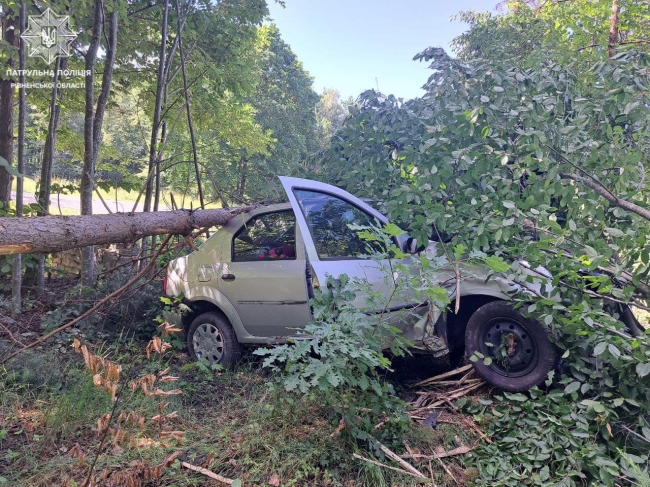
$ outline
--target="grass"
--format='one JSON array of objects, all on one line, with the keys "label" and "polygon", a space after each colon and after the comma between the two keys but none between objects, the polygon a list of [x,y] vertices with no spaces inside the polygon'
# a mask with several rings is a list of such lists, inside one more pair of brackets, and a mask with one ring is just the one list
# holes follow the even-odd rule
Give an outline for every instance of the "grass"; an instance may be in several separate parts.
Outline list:
[{"label": "grass", "polygon": [[[337,423],[317,401],[298,395],[288,396],[284,393],[274,393],[267,388],[271,378],[255,359],[210,378],[200,377],[194,369],[184,372],[181,366],[186,358],[182,354],[165,361],[147,362],[142,343],[132,342],[128,344],[106,346],[103,353],[125,367],[123,374],[138,376],[170,367],[168,373],[180,377],[180,381],[164,385],[184,390],[182,395],[163,398],[169,404],[165,411],[178,411],[178,417],[169,421],[168,428],[185,432],[183,444],[173,440],[158,440],[156,429],[149,425],[142,431],[134,427],[126,428],[131,436],[155,440],[149,448],[129,447],[128,443],[109,442],[98,460],[96,471],[124,472],[135,460],[157,465],[171,452],[182,451],[180,459],[195,465],[208,464],[213,472],[234,479],[240,479],[245,486],[266,485],[276,477],[282,486],[330,486],[363,487],[418,486],[418,479],[357,460],[351,455],[356,452],[367,458],[375,458],[369,445],[356,442],[343,431],[336,433]],[[0,485],[23,485],[29,487],[64,485],[67,478],[82,482],[100,443],[96,433],[98,418],[111,409],[110,397],[93,387],[91,374],[84,370],[81,356],[66,354],[66,382],[57,388],[43,387],[37,390],[0,374],[0,470]],[[435,430],[414,425],[403,438],[413,448],[424,454],[434,453],[436,447],[451,449],[470,442],[469,434],[456,424],[442,424]],[[139,412],[148,419],[160,412],[160,397],[147,398],[126,388],[119,403],[120,409]],[[160,485],[183,487],[209,484],[206,477],[175,465],[164,470]],[[434,463],[431,467],[437,486],[457,485],[439,464]],[[461,477],[463,469],[459,459],[445,459],[446,466]],[[404,445],[396,443],[388,446],[398,453],[405,453]],[[70,457],[69,452],[80,450],[84,453],[84,459]],[[429,464],[415,465],[423,472],[429,473]]]}]

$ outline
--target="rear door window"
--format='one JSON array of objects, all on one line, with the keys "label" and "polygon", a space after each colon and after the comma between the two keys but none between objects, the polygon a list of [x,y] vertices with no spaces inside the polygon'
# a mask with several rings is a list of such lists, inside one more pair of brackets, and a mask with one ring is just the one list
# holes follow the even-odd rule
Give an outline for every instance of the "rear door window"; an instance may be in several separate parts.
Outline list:
[{"label": "rear door window", "polygon": [[232,250],[232,262],[286,260],[295,260],[296,254],[295,217],[292,210],[259,215],[248,221],[237,233],[233,239]]}]

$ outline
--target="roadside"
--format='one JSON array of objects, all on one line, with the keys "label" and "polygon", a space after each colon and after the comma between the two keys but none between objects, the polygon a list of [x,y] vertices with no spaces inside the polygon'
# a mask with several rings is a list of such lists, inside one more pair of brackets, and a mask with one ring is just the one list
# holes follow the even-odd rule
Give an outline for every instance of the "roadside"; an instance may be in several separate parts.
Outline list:
[{"label": "roadside", "polygon": [[[76,215],[80,214],[80,201],[79,196],[63,195],[52,195],[50,202],[50,212],[54,215]],[[109,214],[109,208],[111,213],[120,212],[132,212],[135,201],[113,200],[104,199],[105,204],[99,199],[93,199],[93,214]],[[25,194],[23,198],[24,205],[36,204],[36,199],[33,194]],[[167,211],[172,209],[168,205],[163,203],[160,207],[160,211]],[[141,212],[143,208],[142,202],[139,202],[134,211]],[[12,201],[16,200],[15,192],[12,192]]]},{"label": "roadside", "polygon": [[[129,191],[119,188],[115,191],[111,191],[110,194],[100,189],[99,191],[104,202],[99,198],[93,199],[93,214],[104,214],[120,212],[142,212],[144,196],[140,198],[138,205],[134,208],[135,202],[138,196],[138,191]],[[50,214],[55,215],[80,215],[80,195],[77,191],[66,194],[58,194],[54,191],[50,198]],[[27,205],[36,203],[37,182],[30,178],[24,178],[24,192],[23,203]],[[200,205],[199,201],[193,198],[176,195],[176,203],[185,208],[198,208]],[[160,211],[171,211],[170,201],[167,191],[163,190],[160,206]],[[12,201],[16,201],[16,181],[14,180],[11,196]],[[69,181],[58,180],[54,182],[61,187],[70,185]],[[205,208],[222,208],[219,203],[208,203]]]},{"label": "roadside", "polygon": [[[95,455],[101,450],[95,472],[111,479],[106,485],[132,485],[121,480],[136,479],[139,472],[148,472],[158,484],[185,487],[207,484],[209,474],[218,475],[235,485],[280,487],[295,485],[357,487],[393,486],[416,487],[433,483],[439,487],[465,485],[473,479],[473,470],[464,464],[468,453],[481,442],[480,435],[454,407],[440,407],[440,400],[454,400],[453,386],[460,392],[474,380],[463,370],[430,379],[426,394],[421,388],[411,388],[403,373],[396,373],[398,394],[410,404],[412,423],[396,440],[383,443],[395,457],[379,455],[370,443],[353,438],[347,428],[330,415],[317,396],[269,389],[272,374],[261,366],[262,359],[248,352],[234,369],[214,371],[198,363],[191,363],[180,340],[165,356],[153,353],[150,361],[144,352],[146,341],[126,338],[127,333],[112,331],[109,338],[86,340],[85,329],[74,327],[62,340],[50,340],[37,350],[24,352],[0,371],[0,451],[0,484],[29,486],[82,485]],[[95,388],[93,374],[84,369],[85,357],[72,352],[74,338],[87,343],[90,350],[119,367],[117,374],[121,390],[116,415],[117,425],[104,449],[96,427],[112,408],[110,395]],[[44,306],[35,308],[30,323],[21,323],[19,339],[31,342],[39,332],[41,318],[48,318],[52,310]],[[157,376],[164,391],[155,391],[163,398],[130,389],[129,383]],[[64,280],[52,293],[51,300],[61,302],[76,280]],[[392,418],[386,417],[375,428],[379,437],[383,430],[392,428]],[[177,460],[164,467],[165,459],[178,452]],[[0,340],[0,351],[9,344],[5,335]]]}]

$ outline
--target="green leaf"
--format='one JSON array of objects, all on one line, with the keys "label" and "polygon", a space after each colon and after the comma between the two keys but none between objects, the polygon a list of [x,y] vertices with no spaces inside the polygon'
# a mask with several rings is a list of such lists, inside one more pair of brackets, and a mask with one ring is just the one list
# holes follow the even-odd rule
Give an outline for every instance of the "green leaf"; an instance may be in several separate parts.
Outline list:
[{"label": "green leaf", "polygon": [[596,412],[598,413],[602,413],[606,410],[602,403],[598,401],[592,400],[582,400],[581,404],[588,407],[592,409]]},{"label": "green leaf", "polygon": [[607,343],[605,342],[599,342],[594,348],[593,354],[595,355],[593,356],[598,356],[602,354],[605,350],[607,347]]},{"label": "green leaf", "polygon": [[243,484],[241,479],[234,479],[231,485],[233,487],[242,487]]},{"label": "green leaf", "polygon": [[616,228],[606,227],[605,230],[610,236],[615,237],[622,237],[626,234],[624,232]]},{"label": "green leaf", "polygon": [[490,256],[483,259],[486,265],[491,269],[496,272],[500,272],[500,273],[508,271],[510,267],[507,263],[497,256]]},{"label": "green leaf", "polygon": [[400,235],[405,233],[404,230],[403,230],[396,225],[392,223],[388,223],[383,227],[383,231],[388,235],[392,237]]},{"label": "green leaf", "polygon": [[0,167],[4,167],[7,172],[11,175],[18,178],[22,178],[25,176],[20,173],[19,173],[15,167],[11,166],[8,162],[4,157],[0,156]]},{"label": "green leaf", "polygon": [[618,348],[614,345],[613,344],[609,344],[608,347],[609,352],[615,357],[620,357],[620,352]]},{"label": "green leaf", "polygon": [[640,377],[644,377],[650,374],[650,362],[645,362],[647,363],[638,363],[636,366],[636,371],[639,376]]},{"label": "green leaf", "polygon": [[522,402],[526,402],[530,399],[529,398],[523,394],[519,393],[512,393],[504,392],[504,396],[509,399],[513,401]]},{"label": "green leaf", "polygon": [[567,385],[564,390],[566,394],[569,394],[575,392],[580,388],[581,384],[579,381],[574,381]]}]

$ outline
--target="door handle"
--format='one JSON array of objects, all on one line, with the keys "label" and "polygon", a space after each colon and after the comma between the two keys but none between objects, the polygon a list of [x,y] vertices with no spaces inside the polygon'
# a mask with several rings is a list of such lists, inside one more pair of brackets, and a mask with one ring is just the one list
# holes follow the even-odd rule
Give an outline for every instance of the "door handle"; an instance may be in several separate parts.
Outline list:
[{"label": "door handle", "polygon": [[234,281],[235,279],[236,278],[234,274],[225,274],[221,276],[221,279],[225,281]]}]

